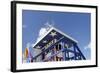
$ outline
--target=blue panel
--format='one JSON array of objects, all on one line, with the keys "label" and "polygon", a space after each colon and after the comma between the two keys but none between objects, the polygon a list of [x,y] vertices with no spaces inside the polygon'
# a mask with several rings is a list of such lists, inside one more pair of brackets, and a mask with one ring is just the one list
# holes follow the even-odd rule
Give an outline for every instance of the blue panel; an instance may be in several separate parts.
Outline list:
[{"label": "blue panel", "polygon": [[[48,34],[40,41],[33,47],[35,48],[37,46],[41,46],[41,49],[43,47],[49,42],[54,39],[55,39],[59,40],[62,36],[63,37],[65,36],[59,33],[54,30],[53,30]],[[73,43],[73,41],[66,37],[62,40],[65,42],[69,44]],[[56,32],[57,35],[53,37],[49,34],[52,32]],[[43,43],[43,40],[49,41],[47,43]],[[75,43],[75,42],[74,41],[74,43]]]}]

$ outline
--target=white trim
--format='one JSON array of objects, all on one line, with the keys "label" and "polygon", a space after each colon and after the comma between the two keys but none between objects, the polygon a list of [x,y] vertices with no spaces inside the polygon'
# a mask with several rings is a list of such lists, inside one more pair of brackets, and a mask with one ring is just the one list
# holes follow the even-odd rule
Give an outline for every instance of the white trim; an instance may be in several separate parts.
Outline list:
[{"label": "white trim", "polygon": [[35,46],[46,36],[53,30],[54,30],[59,33],[63,35],[76,43],[78,43],[78,41],[69,36],[61,31],[53,27],[49,30],[49,31],[36,42],[33,46],[34,47]]}]

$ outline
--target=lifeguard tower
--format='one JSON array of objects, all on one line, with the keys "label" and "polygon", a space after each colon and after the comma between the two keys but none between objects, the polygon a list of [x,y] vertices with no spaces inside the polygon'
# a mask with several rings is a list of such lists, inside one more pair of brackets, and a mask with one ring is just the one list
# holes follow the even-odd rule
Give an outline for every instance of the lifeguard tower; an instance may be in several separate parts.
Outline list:
[{"label": "lifeguard tower", "polygon": [[40,62],[55,61],[62,61],[77,60],[86,60],[85,56],[83,54],[78,46],[78,41],[77,41],[64,33],[54,27],[51,27],[47,33],[41,37],[41,39],[36,42],[33,47],[33,48],[38,50],[40,51],[37,55],[33,57],[33,62]]}]

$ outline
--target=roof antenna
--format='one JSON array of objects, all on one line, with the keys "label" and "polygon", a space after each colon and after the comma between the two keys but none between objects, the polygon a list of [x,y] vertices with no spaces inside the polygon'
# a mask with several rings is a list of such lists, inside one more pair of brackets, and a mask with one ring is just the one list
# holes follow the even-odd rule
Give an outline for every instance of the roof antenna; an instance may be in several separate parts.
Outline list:
[{"label": "roof antenna", "polygon": [[52,21],[51,23],[47,22],[44,24],[46,26],[47,30],[47,31],[53,27],[54,27],[54,22]]}]

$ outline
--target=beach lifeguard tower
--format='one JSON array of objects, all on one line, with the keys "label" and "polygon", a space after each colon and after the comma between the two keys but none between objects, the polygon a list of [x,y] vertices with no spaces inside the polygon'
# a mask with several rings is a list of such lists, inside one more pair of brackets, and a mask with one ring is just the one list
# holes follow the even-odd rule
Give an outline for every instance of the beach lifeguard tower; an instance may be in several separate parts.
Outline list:
[{"label": "beach lifeguard tower", "polygon": [[34,44],[33,48],[39,51],[39,53],[35,56],[33,58],[33,62],[40,62],[55,61],[62,61],[77,60],[86,60],[85,56],[83,54],[78,46],[78,41],[77,41],[71,37],[59,30],[54,27],[51,27],[48,31],[48,32],[43,35],[40,39],[41,40],[39,40]]}]

